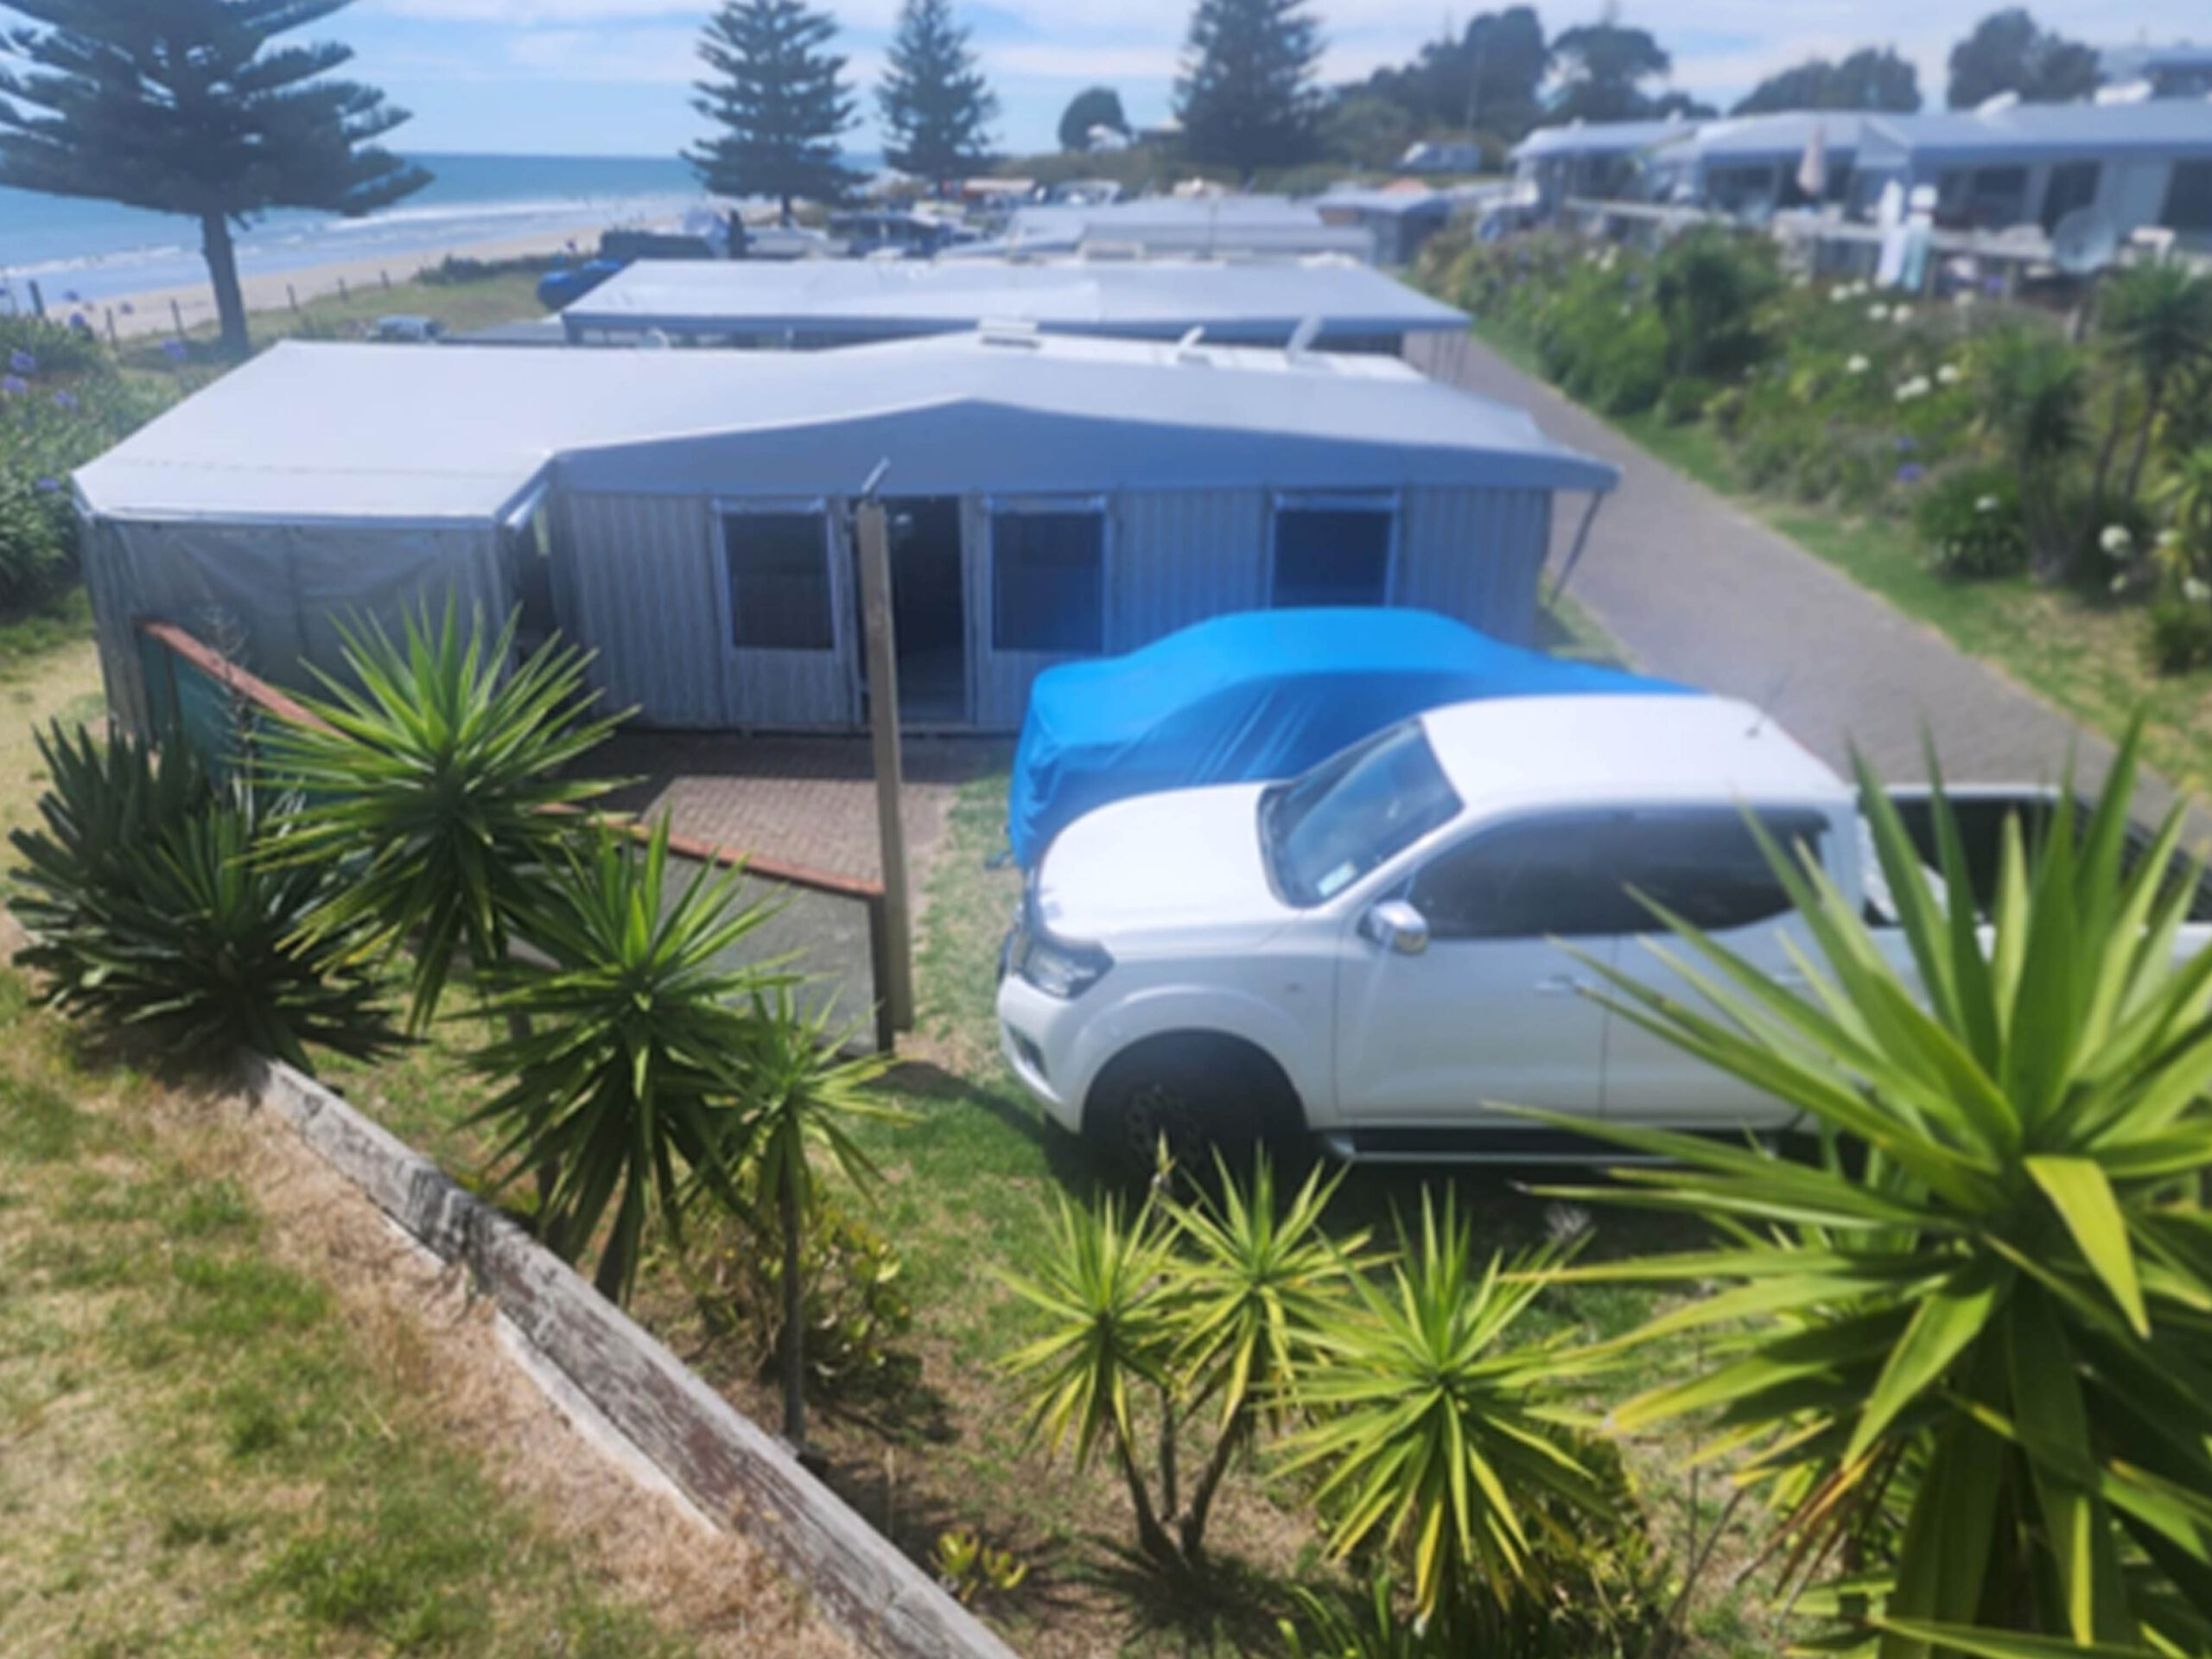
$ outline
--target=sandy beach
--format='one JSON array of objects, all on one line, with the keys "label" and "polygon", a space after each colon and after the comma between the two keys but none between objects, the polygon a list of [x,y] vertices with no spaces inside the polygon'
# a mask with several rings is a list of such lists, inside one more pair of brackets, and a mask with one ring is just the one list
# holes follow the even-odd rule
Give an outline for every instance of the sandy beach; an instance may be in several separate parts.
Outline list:
[{"label": "sandy beach", "polygon": [[[491,260],[553,254],[574,245],[587,249],[597,240],[561,232],[543,232],[534,235],[466,243],[453,246],[243,276],[241,286],[248,313],[278,310],[320,296],[370,289],[405,282],[449,257]],[[60,320],[79,311],[100,333],[118,338],[168,333],[213,324],[217,317],[212,289],[204,280],[197,284],[71,305],[48,294],[47,315]]]}]

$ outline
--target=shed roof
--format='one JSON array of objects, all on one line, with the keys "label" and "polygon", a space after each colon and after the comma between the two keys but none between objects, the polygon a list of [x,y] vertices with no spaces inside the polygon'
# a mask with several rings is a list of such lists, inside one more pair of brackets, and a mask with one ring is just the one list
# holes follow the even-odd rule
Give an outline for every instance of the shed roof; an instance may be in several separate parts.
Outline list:
[{"label": "shed roof", "polygon": [[1697,124],[1678,118],[1658,120],[1586,123],[1580,121],[1536,128],[1510,152],[1515,161],[1550,156],[1618,154],[1633,151],[1694,131]]},{"label": "shed roof", "polygon": [[955,263],[845,261],[772,264],[751,262],[639,262],[579,298],[563,313],[571,330],[734,330],[880,336],[969,331],[985,321],[1027,321],[1054,332],[1173,340],[1201,325],[1214,341],[1281,343],[1307,316],[1321,319],[1323,339],[1464,327],[1465,315],[1365,266],[1340,262],[1264,264],[1077,263],[1032,264],[969,259]]},{"label": "shed roof", "polygon": [[1095,205],[1046,205],[1024,207],[1013,213],[1001,240],[947,251],[950,257],[1011,253],[1068,252],[1099,244],[1141,247],[1149,251],[1283,257],[1333,251],[1372,257],[1372,234],[1359,227],[1327,225],[1312,203],[1265,194],[1188,197],[1150,197]]},{"label": "shed roof", "polygon": [[900,491],[936,493],[1261,485],[1382,489],[1423,483],[1574,490],[1611,488],[1614,469],[1552,442],[1526,413],[1428,380],[1394,359],[1173,347],[1058,337],[1002,344],[974,334],[808,353],[549,351],[283,343],[164,415],[75,474],[79,494],[90,512],[115,517],[360,521],[488,520],[511,505],[552,464],[576,488],[706,494],[849,494],[887,458]]},{"label": "shed roof", "polygon": [[2020,104],[1988,111],[1868,116],[1858,162],[1862,169],[1884,169],[1911,165],[1952,166],[1991,162],[2025,162],[2046,159],[2135,154],[2212,156],[2212,99],[2168,99],[2123,104]]}]

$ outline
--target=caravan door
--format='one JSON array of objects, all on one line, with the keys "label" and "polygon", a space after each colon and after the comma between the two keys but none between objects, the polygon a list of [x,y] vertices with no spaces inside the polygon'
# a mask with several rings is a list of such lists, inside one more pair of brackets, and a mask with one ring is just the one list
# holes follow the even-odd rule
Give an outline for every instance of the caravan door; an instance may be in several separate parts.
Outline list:
[{"label": "caravan door", "polygon": [[718,501],[716,575],[725,655],[724,715],[728,725],[757,729],[849,729],[858,723],[855,623],[845,525],[823,499],[766,499]]}]

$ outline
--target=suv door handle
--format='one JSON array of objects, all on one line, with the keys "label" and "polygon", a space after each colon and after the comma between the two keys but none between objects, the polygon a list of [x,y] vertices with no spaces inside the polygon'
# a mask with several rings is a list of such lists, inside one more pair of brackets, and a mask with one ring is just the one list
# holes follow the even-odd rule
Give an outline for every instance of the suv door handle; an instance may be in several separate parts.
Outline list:
[{"label": "suv door handle", "polygon": [[1539,995],[1568,995],[1588,988],[1590,982],[1579,976],[1567,974],[1558,974],[1541,978],[1535,982],[1534,988]]}]

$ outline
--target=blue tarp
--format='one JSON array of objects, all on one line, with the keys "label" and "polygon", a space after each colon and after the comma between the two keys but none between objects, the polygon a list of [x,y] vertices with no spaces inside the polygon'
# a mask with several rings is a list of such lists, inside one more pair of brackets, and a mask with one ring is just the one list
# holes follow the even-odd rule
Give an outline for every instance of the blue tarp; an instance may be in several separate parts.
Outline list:
[{"label": "blue tarp", "polygon": [[1313,609],[1239,613],[1198,624],[1124,657],[1057,666],[1036,678],[1014,765],[1007,830],[1017,863],[1029,868],[1060,829],[1084,813],[1122,798],[1172,789],[1294,776],[1357,740],[1420,710],[1462,701],[1500,696],[1681,690],[1668,683],[1509,645],[1437,613],[1406,609]]}]

